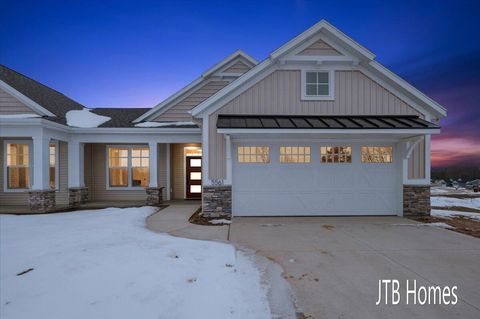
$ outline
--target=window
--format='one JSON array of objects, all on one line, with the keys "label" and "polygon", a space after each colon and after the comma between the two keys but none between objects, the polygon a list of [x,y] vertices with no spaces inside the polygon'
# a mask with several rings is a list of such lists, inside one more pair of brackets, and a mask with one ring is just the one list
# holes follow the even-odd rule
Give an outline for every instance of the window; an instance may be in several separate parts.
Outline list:
[{"label": "window", "polygon": [[392,154],[393,150],[392,146],[385,147],[371,146],[362,146],[361,150],[362,154],[362,162],[365,163],[392,163],[393,159],[393,158]]},{"label": "window", "polygon": [[29,157],[29,144],[20,144],[6,143],[6,163],[7,185],[6,185],[8,189],[25,189],[29,188],[30,184]]},{"label": "window", "polygon": [[352,151],[350,146],[321,146],[321,163],[351,163],[352,157]]},{"label": "window", "polygon": [[54,143],[50,143],[49,146],[49,183],[50,189],[54,190],[55,189],[57,188],[56,179],[56,167],[57,163],[56,154],[56,144]]},{"label": "window", "polygon": [[237,152],[238,158],[238,163],[270,163],[269,150],[269,146],[238,146]]},{"label": "window", "polygon": [[143,148],[132,148],[132,178],[131,176],[132,181],[131,185],[135,187],[147,187],[149,183],[149,147]]},{"label": "window", "polygon": [[311,155],[310,151],[311,151],[309,146],[281,146],[280,149],[280,163],[310,163]]},{"label": "window", "polygon": [[333,99],[333,81],[334,71],[302,71],[302,98],[309,100],[329,100]]},{"label": "window", "polygon": [[109,183],[110,187],[128,187],[128,175],[129,149],[127,148],[109,147]]}]

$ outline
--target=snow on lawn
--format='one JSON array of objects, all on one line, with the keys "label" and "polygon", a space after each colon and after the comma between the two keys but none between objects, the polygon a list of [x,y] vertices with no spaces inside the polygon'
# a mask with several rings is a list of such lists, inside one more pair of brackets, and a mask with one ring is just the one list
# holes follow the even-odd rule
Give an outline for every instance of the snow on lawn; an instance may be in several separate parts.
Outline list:
[{"label": "snow on lawn", "polygon": [[448,218],[460,216],[480,221],[480,213],[464,212],[460,211],[440,210],[436,209],[432,209],[431,212],[431,216],[434,217],[444,217]]},{"label": "snow on lawn", "polygon": [[[102,210],[86,211],[58,214],[22,216],[0,215],[0,317],[4,319],[15,318],[46,318],[50,319],[99,318],[142,318],[271,318],[266,286],[252,256],[237,250],[232,245],[216,242],[192,240],[153,233],[145,228],[145,218],[155,211],[152,207],[122,209],[110,208]],[[18,274],[33,267],[29,273]]]},{"label": "snow on lawn", "polygon": [[438,207],[454,207],[452,206],[460,207],[464,207],[480,209],[480,198],[458,198],[448,197],[436,196],[432,196],[431,199],[431,206]]},{"label": "snow on lawn", "polygon": [[81,110],[72,110],[67,112],[66,115],[67,123],[69,126],[83,128],[95,128],[108,121],[112,118],[105,116],[99,115],[94,113],[89,109],[85,108]]}]

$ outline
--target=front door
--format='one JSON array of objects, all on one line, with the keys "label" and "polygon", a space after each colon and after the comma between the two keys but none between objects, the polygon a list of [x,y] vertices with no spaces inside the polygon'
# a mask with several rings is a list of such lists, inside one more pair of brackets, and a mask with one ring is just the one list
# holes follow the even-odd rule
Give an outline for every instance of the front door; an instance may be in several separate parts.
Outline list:
[{"label": "front door", "polygon": [[201,156],[186,156],[186,199],[201,199],[202,187],[202,160]]}]

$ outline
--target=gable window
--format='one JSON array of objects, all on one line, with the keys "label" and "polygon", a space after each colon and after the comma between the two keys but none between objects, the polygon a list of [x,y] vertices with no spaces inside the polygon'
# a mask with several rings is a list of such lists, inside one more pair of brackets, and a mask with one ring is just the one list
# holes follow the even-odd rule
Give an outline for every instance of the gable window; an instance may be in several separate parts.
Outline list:
[{"label": "gable window", "polygon": [[392,146],[385,147],[373,146],[362,146],[361,150],[362,154],[362,163],[393,163],[393,150]]},{"label": "gable window", "polygon": [[141,146],[108,146],[108,184],[110,188],[120,188],[143,187],[147,187],[149,184],[149,148]]},{"label": "gable window", "polygon": [[270,149],[268,146],[238,146],[237,150],[238,162],[241,163],[269,163],[270,161],[269,153]]},{"label": "gable window", "polygon": [[29,166],[30,162],[29,153],[29,144],[25,143],[6,143],[6,189],[12,189],[10,190],[21,189],[28,189],[30,186],[30,170]]},{"label": "gable window", "polygon": [[333,100],[333,79],[334,71],[315,71],[303,70],[302,73],[302,98],[308,100]]},{"label": "gable window", "polygon": [[311,157],[311,150],[309,146],[280,146],[280,163],[310,163]]},{"label": "gable window", "polygon": [[352,150],[350,146],[321,146],[321,163],[351,163],[352,159]]}]

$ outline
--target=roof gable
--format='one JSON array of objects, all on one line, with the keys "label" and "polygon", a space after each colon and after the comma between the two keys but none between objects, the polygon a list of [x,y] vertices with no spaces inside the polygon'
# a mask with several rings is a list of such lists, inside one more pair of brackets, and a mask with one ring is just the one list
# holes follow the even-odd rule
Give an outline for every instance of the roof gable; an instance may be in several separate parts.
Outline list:
[{"label": "roof gable", "polygon": [[[267,59],[253,68],[238,80],[231,83],[220,91],[192,109],[191,114],[196,117],[200,117],[205,113],[210,114],[247,89],[272,72],[278,64],[284,64],[289,57],[298,62],[313,61],[320,65],[325,62],[336,63],[347,63],[379,81],[384,86],[395,92],[407,101],[421,113],[428,114],[438,118],[446,115],[446,109],[374,60],[375,55],[326,21],[322,20],[316,24],[271,53]],[[297,54],[315,43],[320,39],[335,50],[342,54],[342,56],[317,56],[315,60],[312,56],[301,56]],[[317,44],[317,48],[321,45]]]},{"label": "roof gable", "polygon": [[312,44],[300,51],[297,55],[304,56],[317,56],[315,55],[324,56],[337,56],[342,55],[341,53],[321,39],[319,39]]},{"label": "roof gable", "polygon": [[38,82],[5,66],[0,65],[0,87],[29,107],[35,112],[42,116],[52,117],[52,120],[65,123],[65,114],[71,110],[79,110],[85,107],[61,93]]},{"label": "roof gable", "polygon": [[247,54],[240,50],[239,49],[207,70],[198,78],[182,89],[169,97],[148,111],[137,118],[134,122],[149,121],[157,117],[167,111],[177,103],[196,91],[203,86],[209,81],[214,79],[226,81],[233,81],[247,71],[241,72],[246,68],[250,69],[256,65],[257,61]]}]

